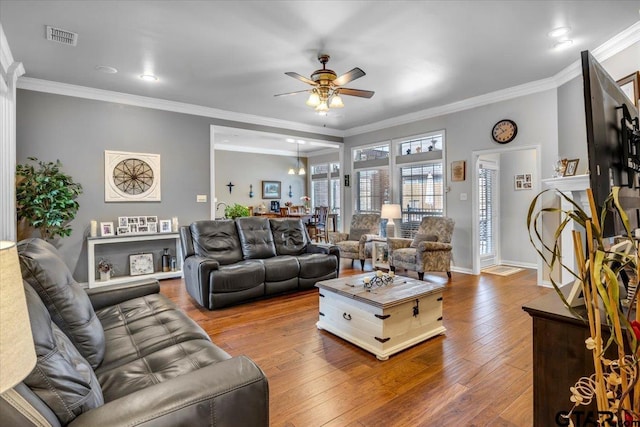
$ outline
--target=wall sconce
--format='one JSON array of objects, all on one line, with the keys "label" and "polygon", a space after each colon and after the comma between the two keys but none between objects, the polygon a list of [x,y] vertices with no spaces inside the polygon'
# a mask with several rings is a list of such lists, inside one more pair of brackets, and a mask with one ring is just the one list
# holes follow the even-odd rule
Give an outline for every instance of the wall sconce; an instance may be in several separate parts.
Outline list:
[{"label": "wall sconce", "polygon": [[292,186],[290,185],[289,184],[289,189],[288,196],[290,199],[293,195],[292,190]]},{"label": "wall sconce", "polygon": [[254,193],[252,188],[252,184],[250,184],[250,188],[249,197],[252,198],[254,197]]}]

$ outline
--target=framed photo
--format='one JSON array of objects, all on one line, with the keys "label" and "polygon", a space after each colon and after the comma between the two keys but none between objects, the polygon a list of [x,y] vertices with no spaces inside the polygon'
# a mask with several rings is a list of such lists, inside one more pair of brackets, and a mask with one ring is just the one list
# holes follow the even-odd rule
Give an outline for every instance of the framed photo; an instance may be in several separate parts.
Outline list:
[{"label": "framed photo", "polygon": [[126,227],[118,227],[117,229],[117,233],[118,235],[122,235],[129,234],[129,228],[128,226]]},{"label": "framed photo", "polygon": [[154,267],[153,254],[149,253],[142,253],[140,254],[129,255],[129,259],[130,275],[133,276],[154,273]]},{"label": "framed photo", "polygon": [[515,190],[531,190],[532,188],[532,174],[530,173],[527,173],[523,174],[519,174],[515,175],[514,180],[514,186]]},{"label": "framed photo", "polygon": [[151,233],[156,233],[158,232],[157,225],[158,225],[157,222],[147,222],[148,232]]},{"label": "framed photo", "polygon": [[118,217],[118,227],[128,227],[128,217]]},{"label": "framed photo", "polygon": [[462,160],[460,161],[455,161],[451,163],[451,181],[454,182],[461,181],[465,181],[466,177],[466,161]]},{"label": "framed photo", "polygon": [[172,225],[171,220],[160,220],[160,227],[159,232],[162,233],[168,233],[172,231]]},{"label": "framed photo", "polygon": [[101,222],[100,224],[101,236],[113,236],[115,235],[114,230],[114,226],[113,222]]},{"label": "framed photo", "polygon": [[640,71],[637,71],[621,79],[616,82],[633,103],[636,107],[640,107]]},{"label": "framed photo", "polygon": [[579,161],[579,159],[572,159],[567,161],[567,165],[563,175],[564,177],[569,176],[573,176],[576,174],[577,168]]},{"label": "framed photo", "polygon": [[262,199],[281,199],[281,181],[262,181]]}]

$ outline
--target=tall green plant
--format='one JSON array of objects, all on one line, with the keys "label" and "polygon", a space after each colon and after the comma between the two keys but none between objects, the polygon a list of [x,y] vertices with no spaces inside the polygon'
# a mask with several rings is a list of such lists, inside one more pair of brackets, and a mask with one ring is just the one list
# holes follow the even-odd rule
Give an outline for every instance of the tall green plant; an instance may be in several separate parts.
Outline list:
[{"label": "tall green plant", "polygon": [[58,159],[55,163],[39,161],[36,157],[29,157],[30,162],[37,162],[37,167],[30,163],[17,165],[17,183],[16,188],[17,216],[19,221],[24,220],[32,227],[39,230],[41,237],[46,240],[50,240],[57,236],[63,237],[70,235],[72,230],[68,223],[76,217],[79,206],[76,200],[77,196],[83,192],[80,184],[73,182],[72,177],[60,171],[62,164]]}]

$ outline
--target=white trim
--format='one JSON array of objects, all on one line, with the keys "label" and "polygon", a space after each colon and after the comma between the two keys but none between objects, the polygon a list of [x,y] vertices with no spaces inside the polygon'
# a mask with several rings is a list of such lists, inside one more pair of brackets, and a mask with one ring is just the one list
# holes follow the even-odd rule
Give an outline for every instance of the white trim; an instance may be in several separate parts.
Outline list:
[{"label": "white trim", "polygon": [[501,265],[506,265],[516,267],[531,269],[537,269],[537,264],[533,263],[528,263],[524,262],[516,261],[501,259]]},{"label": "white trim", "polygon": [[[540,178],[542,170],[542,147],[539,145],[529,145],[520,147],[504,147],[492,149],[478,150],[472,151],[471,160],[471,171],[470,175],[472,180],[472,274],[476,275],[480,275],[480,258],[478,248],[478,215],[477,210],[479,202],[478,197],[478,180],[477,163],[481,155],[529,150],[536,150],[536,155],[535,176],[538,181],[539,187],[543,186]],[[536,269],[537,271],[537,280],[538,284],[543,284],[543,272],[542,259],[538,256]],[[538,209],[540,206],[540,200],[538,200]]]},{"label": "white trim", "polygon": [[343,132],[335,129],[308,125],[301,123],[241,113],[232,112],[214,108],[167,100],[93,88],[33,78],[23,77],[18,80],[18,88],[22,89],[82,98],[142,107],[194,115],[258,125],[273,127],[304,132],[309,132],[324,135],[341,137]]},{"label": "white trim", "polygon": [[451,271],[454,272],[462,273],[466,274],[473,275],[473,271],[471,269],[467,268],[459,267],[452,265],[451,267]]},{"label": "white trim", "polygon": [[209,199],[210,203],[210,219],[213,220],[216,218],[216,207],[217,203],[215,181],[215,151],[216,147],[215,140],[215,125],[210,125],[210,160],[209,158],[210,166],[210,195]]},{"label": "white trim", "polygon": [[[486,105],[540,92],[558,87],[581,74],[581,62],[577,60],[553,76],[543,79],[485,94],[452,103],[423,110],[361,126],[348,129],[344,132],[344,137],[348,137],[401,125],[479,107]],[[598,61],[603,61],[625,49],[640,40],[640,20],[623,31],[596,48],[591,52]]]},{"label": "white trim", "polygon": [[283,156],[296,156],[296,152],[293,152],[285,150],[271,149],[265,148],[249,147],[239,146],[231,144],[215,144],[215,149],[217,150],[239,152],[243,152],[257,154],[263,154]]}]

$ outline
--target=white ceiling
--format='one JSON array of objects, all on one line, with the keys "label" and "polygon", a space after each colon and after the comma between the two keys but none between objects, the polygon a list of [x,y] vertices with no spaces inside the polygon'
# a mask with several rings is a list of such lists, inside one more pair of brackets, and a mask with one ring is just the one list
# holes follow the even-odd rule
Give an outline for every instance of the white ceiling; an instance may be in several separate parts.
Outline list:
[{"label": "white ceiling", "polygon": [[[243,1],[0,1],[0,18],[15,60],[23,63],[28,77],[174,101],[281,120],[343,131],[553,76],[579,59],[579,51],[595,48],[638,21],[640,1]],[[368,74],[346,86],[376,91],[371,100],[344,96],[345,107],[322,118],[305,105],[305,94],[280,98],[273,94],[307,89],[307,85],[283,74],[291,70],[307,77],[318,68],[317,53],[331,54],[328,66],[339,75],[357,66]],[[45,24],[79,33],[77,48],[61,45],[45,40]],[[558,26],[572,27],[568,36],[575,44],[566,50],[553,49],[555,41],[546,34]],[[118,68],[118,74],[106,74],[95,70],[99,64]],[[138,79],[142,73],[154,73],[159,80],[151,83]]]}]

